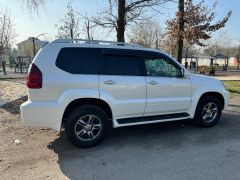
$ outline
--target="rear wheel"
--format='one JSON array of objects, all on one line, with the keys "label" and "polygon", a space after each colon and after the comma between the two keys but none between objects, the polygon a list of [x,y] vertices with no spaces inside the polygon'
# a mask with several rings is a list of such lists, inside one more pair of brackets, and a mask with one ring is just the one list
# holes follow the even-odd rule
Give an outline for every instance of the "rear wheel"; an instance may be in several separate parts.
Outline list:
[{"label": "rear wheel", "polygon": [[68,138],[72,144],[78,147],[85,148],[91,147],[96,145],[100,143],[104,138],[106,134],[108,117],[104,111],[100,108],[96,106],[92,105],[86,105],[77,108],[72,111],[68,117],[66,121],[66,133]]},{"label": "rear wheel", "polygon": [[195,115],[195,120],[196,124],[202,127],[211,127],[217,124],[220,119],[222,111],[222,108],[221,103],[217,97],[213,96],[207,96],[202,98],[201,98],[198,104]]}]

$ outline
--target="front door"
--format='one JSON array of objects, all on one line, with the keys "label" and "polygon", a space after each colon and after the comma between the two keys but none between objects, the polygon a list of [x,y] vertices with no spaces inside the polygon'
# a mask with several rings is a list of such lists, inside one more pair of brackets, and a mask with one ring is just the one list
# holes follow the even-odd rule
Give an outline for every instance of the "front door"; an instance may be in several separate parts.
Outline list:
[{"label": "front door", "polygon": [[174,61],[169,57],[163,54],[159,53],[155,53],[150,55],[145,54],[144,58],[144,62],[146,71],[147,93],[147,101],[146,105],[145,116],[151,115],[164,114],[170,114],[175,113],[186,112],[190,108],[191,100],[191,86],[190,79],[181,76],[181,67]]}]

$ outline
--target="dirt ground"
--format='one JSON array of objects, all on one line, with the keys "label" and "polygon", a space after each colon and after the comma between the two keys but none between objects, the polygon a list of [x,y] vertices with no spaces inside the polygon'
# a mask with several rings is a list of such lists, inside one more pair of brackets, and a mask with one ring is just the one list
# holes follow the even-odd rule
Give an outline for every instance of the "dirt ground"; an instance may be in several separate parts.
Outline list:
[{"label": "dirt ground", "polygon": [[[68,142],[64,134],[60,136],[53,130],[41,129],[34,129],[23,127],[20,119],[19,108],[20,104],[26,100],[27,96],[21,96],[19,99],[6,104],[0,107],[0,179],[80,179],[126,179],[127,177],[132,179],[139,179],[136,177],[130,176],[131,172],[127,175],[127,171],[119,176],[117,171],[112,169],[114,165],[110,162],[116,160],[116,165],[124,168],[126,162],[133,163],[135,167],[138,167],[138,160],[142,158],[140,155],[146,151],[151,156],[161,149],[166,149],[166,153],[170,152],[169,147],[174,153],[174,144],[178,141],[173,138],[181,138],[179,130],[185,127],[184,137],[186,139],[187,133],[192,134],[198,138],[200,138],[199,143],[207,143],[202,138],[201,134],[206,132],[184,122],[174,124],[170,123],[162,123],[165,125],[151,125],[135,127],[125,128],[121,128],[110,131],[109,136],[105,142],[97,147],[86,150],[77,149]],[[240,121],[240,96],[234,95],[231,99],[229,110],[224,112],[222,122],[212,135],[220,134],[220,128],[230,129],[235,127],[236,121]],[[146,174],[148,174],[156,179],[154,167],[149,166],[146,170]],[[136,159],[127,158],[125,151],[133,158],[137,153]],[[232,125],[224,124],[230,117]],[[183,140],[187,146],[186,151],[190,146],[186,143],[191,143]],[[20,144],[16,144],[14,140],[20,140]],[[120,159],[122,157],[126,157],[125,162]],[[208,151],[208,146],[204,146],[205,150]],[[230,159],[233,157],[229,156],[224,158]],[[119,159],[117,154],[114,153],[119,151]],[[162,143],[154,143],[160,140]],[[159,150],[155,149],[161,145]],[[173,141],[170,146],[169,141]],[[83,165],[88,167],[82,168]],[[158,140],[154,140],[157,136]],[[88,172],[90,168],[92,172]],[[23,94],[26,92],[23,89]],[[206,133],[211,133],[211,130]],[[170,178],[175,176],[171,175]],[[215,138],[213,141],[217,141]],[[146,166],[150,163],[149,161]]]},{"label": "dirt ground", "polygon": [[[58,156],[50,147],[52,142],[57,138],[59,138],[58,134],[54,130],[37,129],[33,129],[24,127],[21,122],[19,108],[20,104],[27,100],[26,93],[25,83],[23,79],[17,80],[6,80],[0,82],[0,102],[3,102],[0,105],[0,179],[68,179],[61,172],[59,168],[58,162]],[[20,144],[15,144],[15,140],[20,140]],[[5,102],[10,102],[2,106],[2,104]]]},{"label": "dirt ground", "polygon": [[18,99],[24,96],[26,96],[27,92],[26,86],[25,85],[25,81],[23,79],[7,80],[0,79],[0,107],[3,104],[7,103],[5,102],[10,102],[14,100]]},{"label": "dirt ground", "polygon": [[[52,142],[58,137],[57,133],[51,130],[30,129],[23,126],[21,122],[19,112],[19,110],[7,109],[11,107],[5,107],[0,109],[0,147],[0,179],[61,179],[65,179],[65,176],[61,172],[59,168],[58,162],[58,155],[50,148],[50,142]],[[19,108],[19,104],[23,101],[19,100],[15,105],[16,108]],[[14,140],[20,140],[20,144],[16,145]]]}]

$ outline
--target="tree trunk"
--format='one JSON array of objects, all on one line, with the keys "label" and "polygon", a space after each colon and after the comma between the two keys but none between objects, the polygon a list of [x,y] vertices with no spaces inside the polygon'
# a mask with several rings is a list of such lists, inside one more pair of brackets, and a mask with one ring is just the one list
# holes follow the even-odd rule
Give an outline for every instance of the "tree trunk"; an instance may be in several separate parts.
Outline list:
[{"label": "tree trunk", "polygon": [[159,39],[157,37],[156,39],[155,48],[158,49],[159,49],[159,45],[158,47],[159,43]]},{"label": "tree trunk", "polygon": [[189,48],[187,46],[186,48],[185,61],[187,61],[188,56],[188,52]]},{"label": "tree trunk", "polygon": [[88,40],[91,40],[90,31],[90,25],[88,20],[86,23],[86,27]]},{"label": "tree trunk", "polygon": [[179,25],[178,34],[179,32],[178,37],[178,41],[177,43],[178,47],[177,58],[180,63],[182,62],[183,45],[183,37],[182,33],[184,32],[184,0],[179,0],[178,3],[179,12],[177,13],[179,13],[178,20]]},{"label": "tree trunk", "polygon": [[118,0],[118,12],[117,27],[117,41],[120,42],[125,42],[124,31],[125,33],[125,24],[126,8],[126,4],[125,0]]},{"label": "tree trunk", "polygon": [[70,28],[70,38],[73,39],[74,39],[73,30],[73,28]]},{"label": "tree trunk", "polygon": [[4,75],[7,75],[6,70],[6,62],[4,61],[2,61],[2,67]]},{"label": "tree trunk", "polygon": [[173,37],[171,37],[171,53],[173,57],[176,57],[176,51],[174,54],[175,49],[174,51]]}]

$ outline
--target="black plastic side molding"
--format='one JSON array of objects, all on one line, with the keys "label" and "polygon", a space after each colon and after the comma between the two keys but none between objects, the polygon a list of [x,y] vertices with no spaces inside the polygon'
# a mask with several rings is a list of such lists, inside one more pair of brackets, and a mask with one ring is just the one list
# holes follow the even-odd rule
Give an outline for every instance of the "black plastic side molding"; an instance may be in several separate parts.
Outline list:
[{"label": "black plastic side molding", "polygon": [[126,124],[142,122],[154,121],[163,120],[179,118],[186,118],[186,120],[189,116],[189,114],[187,113],[177,113],[173,114],[168,114],[153,116],[136,117],[132,118],[117,119],[117,122],[120,124]]}]

